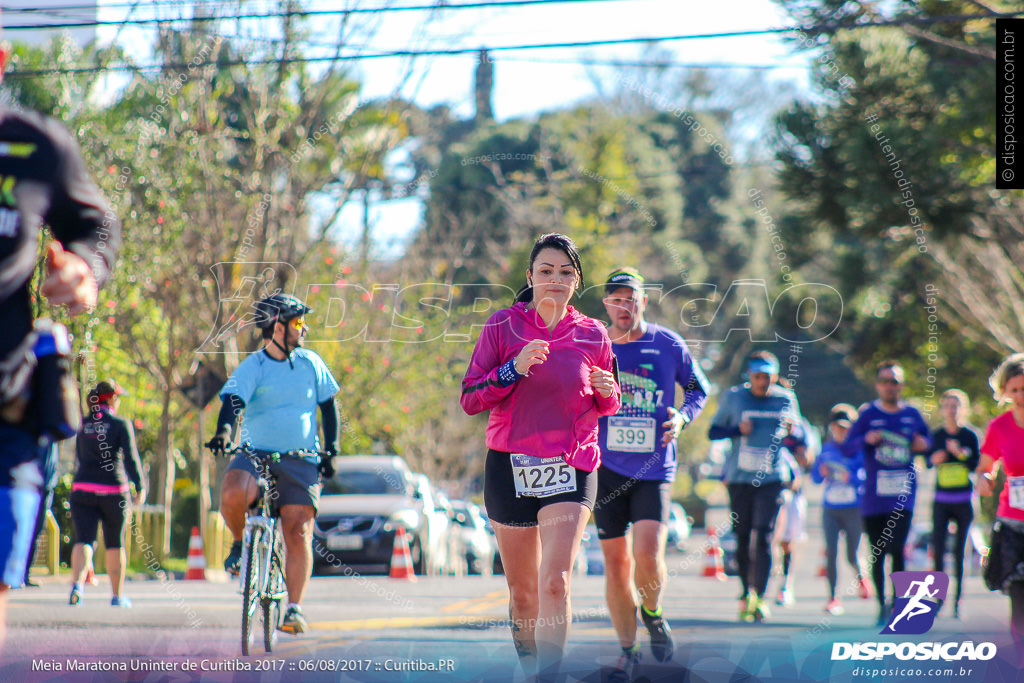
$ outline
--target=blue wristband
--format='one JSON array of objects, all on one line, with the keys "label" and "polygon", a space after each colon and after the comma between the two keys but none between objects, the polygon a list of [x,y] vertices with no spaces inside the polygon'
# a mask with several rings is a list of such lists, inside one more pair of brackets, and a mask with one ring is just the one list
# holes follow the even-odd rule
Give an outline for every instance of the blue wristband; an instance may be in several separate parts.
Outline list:
[{"label": "blue wristband", "polygon": [[502,387],[506,387],[510,386],[523,376],[515,368],[515,359],[511,359],[499,367],[497,375],[498,381]]}]

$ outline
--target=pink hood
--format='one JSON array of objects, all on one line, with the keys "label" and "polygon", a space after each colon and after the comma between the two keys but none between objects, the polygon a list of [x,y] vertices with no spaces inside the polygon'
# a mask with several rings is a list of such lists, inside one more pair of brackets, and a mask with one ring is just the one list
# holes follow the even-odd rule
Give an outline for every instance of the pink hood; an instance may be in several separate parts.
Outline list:
[{"label": "pink hood", "polygon": [[[610,341],[604,325],[569,306],[568,313],[551,334],[537,312],[522,302],[494,314],[485,325],[475,348],[463,383],[461,405],[470,416],[490,409],[486,438],[487,447],[497,450],[546,457],[563,457],[571,466],[591,472],[599,466],[598,417],[616,414],[620,406],[620,391],[618,384],[608,399],[595,392],[588,381],[592,365],[612,371],[613,359]],[[506,388],[498,381],[498,367],[517,356],[526,343],[543,338],[551,343],[547,361],[530,369],[530,373]]]}]

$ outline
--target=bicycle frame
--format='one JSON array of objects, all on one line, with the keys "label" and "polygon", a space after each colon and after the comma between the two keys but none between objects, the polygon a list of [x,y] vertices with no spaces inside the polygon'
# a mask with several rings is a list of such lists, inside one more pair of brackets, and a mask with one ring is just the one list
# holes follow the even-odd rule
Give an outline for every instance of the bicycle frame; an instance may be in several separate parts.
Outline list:
[{"label": "bicycle frame", "polygon": [[[250,655],[253,642],[253,627],[257,610],[262,608],[265,650],[271,652],[275,644],[283,600],[287,595],[284,573],[283,537],[277,507],[276,476],[270,469],[269,463],[280,461],[282,454],[274,453],[265,456],[246,445],[235,449],[234,453],[242,453],[256,464],[261,494],[247,512],[243,534],[239,578],[239,593],[243,595],[242,636],[243,655]],[[305,451],[294,451],[282,455],[295,457],[313,455],[320,459],[324,454]]]}]

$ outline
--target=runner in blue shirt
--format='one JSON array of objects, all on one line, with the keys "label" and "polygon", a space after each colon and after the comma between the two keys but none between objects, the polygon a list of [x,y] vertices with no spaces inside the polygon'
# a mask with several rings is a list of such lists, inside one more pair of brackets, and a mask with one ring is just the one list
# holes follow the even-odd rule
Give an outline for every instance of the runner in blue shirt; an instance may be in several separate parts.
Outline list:
[{"label": "runner in blue shirt", "polygon": [[736,557],[744,596],[740,616],[743,621],[761,621],[771,613],[764,597],[771,570],[771,546],[776,522],[782,502],[781,491],[789,476],[780,456],[780,448],[797,446],[801,438],[799,405],[793,392],[778,385],[779,362],[774,355],[766,351],[752,353],[748,363],[749,382],[732,388],[723,394],[709,432],[710,440],[729,438],[733,441],[726,460],[724,479],[728,489],[737,545]]},{"label": "runner in blue shirt", "polygon": [[845,609],[837,595],[839,538],[840,532],[845,536],[846,560],[857,576],[860,595],[864,600],[870,597],[869,582],[860,564],[858,555],[860,539],[862,534],[862,522],[859,507],[864,481],[863,454],[859,452],[854,457],[848,457],[840,449],[857,415],[856,409],[850,404],[838,404],[831,409],[828,429],[831,439],[824,444],[810,471],[811,479],[818,484],[825,484],[822,513],[822,523],[826,549],[826,574],[829,585],[829,600],[824,610],[834,616],[843,614]]},{"label": "runner in blue shirt", "polygon": [[[605,559],[609,608],[623,651],[611,680],[627,680],[640,657],[636,638],[638,606],[633,591],[634,584],[640,601],[639,614],[650,635],[652,653],[659,662],[672,658],[674,645],[669,625],[662,615],[660,600],[667,573],[664,557],[672,487],[677,467],[676,436],[699,414],[705,402],[707,382],[684,341],[677,333],[643,319],[648,299],[641,274],[632,267],[614,270],[606,280],[604,305],[612,322],[609,331],[618,367],[623,402],[617,415],[599,419],[599,434],[602,463],[598,471],[598,490],[594,513]],[[681,410],[675,407],[677,383],[685,391]]]},{"label": "runner in blue shirt", "polygon": [[911,524],[917,481],[913,458],[915,454],[925,453],[930,447],[929,429],[919,411],[901,400],[904,382],[904,371],[896,361],[885,361],[877,367],[876,387],[879,397],[861,412],[842,447],[844,453],[853,458],[863,449],[865,468],[865,487],[860,506],[864,527],[871,545],[871,571],[879,607],[878,626],[887,623],[890,611],[885,604],[885,554],[892,556],[891,571],[904,571],[904,548]]},{"label": "runner in blue shirt", "polygon": [[[263,349],[247,357],[234,371],[221,390],[222,408],[218,417],[217,435],[206,445],[214,451],[223,451],[231,441],[237,419],[245,413],[238,436],[238,443],[249,443],[258,451],[283,452],[302,450],[336,452],[338,417],[333,397],[340,387],[322,359],[314,352],[300,348],[306,328],[304,316],[312,310],[296,297],[276,294],[257,303],[257,324],[266,343]],[[289,458],[269,465],[278,478],[277,489],[286,553],[285,579],[289,601],[280,630],[296,634],[306,631],[307,626],[300,605],[312,568],[312,533],[321,487],[317,464],[304,460]],[[232,460],[222,482],[221,513],[235,541],[224,565],[229,573],[238,573],[246,509],[255,502],[257,473],[254,463],[245,454],[238,454]],[[322,450],[316,432],[318,406],[322,417],[324,440]],[[333,470],[328,456],[319,466],[326,477],[332,476]]]}]

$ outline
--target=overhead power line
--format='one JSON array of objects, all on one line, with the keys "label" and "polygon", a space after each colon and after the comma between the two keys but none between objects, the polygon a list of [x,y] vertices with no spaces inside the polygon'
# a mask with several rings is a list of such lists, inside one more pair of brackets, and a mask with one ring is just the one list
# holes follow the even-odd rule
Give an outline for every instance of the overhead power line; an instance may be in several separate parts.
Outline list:
[{"label": "overhead power line", "polygon": [[[963,15],[915,18],[908,17],[868,22],[826,24],[812,27],[783,27],[740,31],[598,40],[524,44],[487,47],[488,53],[549,49],[560,49],[744,37],[801,32],[812,35],[828,35],[843,30],[861,30],[871,28],[910,25],[930,25],[971,20],[994,20],[1000,18],[1024,16],[1024,10],[1010,13],[983,15]],[[226,66],[336,62],[423,56],[455,56],[479,53],[481,47],[382,51],[350,55],[295,57],[274,57],[258,59],[236,59],[217,61],[215,65]],[[117,65],[63,69],[48,69],[25,71],[11,71],[6,77],[27,77],[57,74],[88,73],[105,71],[142,72],[140,71],[195,69],[198,65],[188,62],[142,65]],[[562,0],[567,1],[594,1],[590,0]],[[200,65],[211,67],[214,63]]]},{"label": "overhead power line", "polygon": [[[623,0],[491,0],[460,4],[450,4],[437,3],[426,5],[407,5],[387,7],[359,8],[339,10],[292,10],[284,12],[273,12],[211,16],[196,16],[171,19],[163,18],[153,18],[126,20],[101,20],[78,22],[25,24],[4,27],[5,31],[95,27],[113,25],[138,25],[167,23],[181,21],[192,23],[207,23],[226,20],[261,19],[293,17],[308,17],[339,16],[414,11],[440,11],[563,4],[606,2],[622,2]],[[60,8],[37,8],[40,13],[56,13]],[[15,10],[2,7],[3,13]]]}]

